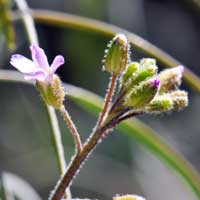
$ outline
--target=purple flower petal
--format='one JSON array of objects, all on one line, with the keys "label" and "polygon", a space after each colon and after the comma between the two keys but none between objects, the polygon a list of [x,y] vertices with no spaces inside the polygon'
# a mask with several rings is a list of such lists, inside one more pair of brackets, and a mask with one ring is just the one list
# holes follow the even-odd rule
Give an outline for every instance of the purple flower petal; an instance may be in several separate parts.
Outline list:
[{"label": "purple flower petal", "polygon": [[55,57],[52,64],[51,63],[51,67],[52,73],[56,73],[55,72],[60,66],[64,64],[65,60],[64,62],[64,57],[60,55],[59,55]]},{"label": "purple flower petal", "polygon": [[26,74],[24,75],[24,79],[29,80],[35,80],[44,81],[46,78],[46,76],[44,72],[42,71],[38,71],[38,72],[31,74]]},{"label": "purple flower petal", "polygon": [[38,46],[33,44],[33,45],[30,46],[31,54],[32,54],[32,58],[35,63],[37,66],[46,70],[48,70],[49,66],[48,62],[47,57],[43,49]]},{"label": "purple flower petal", "polygon": [[34,62],[21,55],[17,54],[13,54],[15,55],[12,55],[10,62],[11,66],[12,65],[21,72],[24,73],[33,73],[37,71],[37,67],[35,66]]},{"label": "purple flower petal", "polygon": [[153,87],[158,88],[160,84],[160,80],[158,79],[153,79],[152,82]]}]

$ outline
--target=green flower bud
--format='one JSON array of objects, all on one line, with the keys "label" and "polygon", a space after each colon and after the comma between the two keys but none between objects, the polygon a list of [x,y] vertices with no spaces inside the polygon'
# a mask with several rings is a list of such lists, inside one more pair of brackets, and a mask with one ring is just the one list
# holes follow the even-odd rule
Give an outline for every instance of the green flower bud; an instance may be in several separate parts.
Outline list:
[{"label": "green flower bud", "polygon": [[156,74],[158,70],[158,68],[155,64],[155,60],[154,59],[146,58],[141,60],[139,69],[134,73],[130,79],[124,86],[127,90],[130,90],[146,79],[150,78]]},{"label": "green flower bud", "polygon": [[142,197],[137,195],[125,195],[123,196],[119,196],[113,197],[113,200],[146,200]]},{"label": "green flower bud", "polygon": [[46,103],[52,106],[57,109],[59,109],[62,105],[64,100],[65,94],[65,93],[61,85],[61,84],[60,80],[58,76],[54,74],[50,79],[44,82],[42,81],[37,80],[36,83],[36,85],[42,97],[45,102]]},{"label": "green flower bud", "polygon": [[175,89],[179,86],[180,86],[182,77],[183,76],[184,68],[183,66],[179,66],[171,69],[167,69],[161,72],[158,76],[158,77],[160,81],[160,91],[158,92],[162,93],[171,91]]},{"label": "green flower bud", "polygon": [[172,99],[174,107],[174,110],[181,110],[186,107],[188,106],[188,93],[185,91],[179,90],[177,90],[172,92],[171,91],[170,96]]},{"label": "green flower bud", "polygon": [[104,70],[116,75],[122,73],[125,69],[128,62],[129,56],[129,43],[125,35],[121,34],[117,34],[109,44],[107,50],[106,49],[105,54],[103,62],[103,70]]},{"label": "green flower bud", "polygon": [[140,64],[137,62],[131,62],[126,68],[126,70],[123,75],[122,78],[122,84],[126,84],[126,82],[128,82],[133,76],[136,71],[140,68]]},{"label": "green flower bud", "polygon": [[145,106],[150,103],[150,102],[155,96],[156,95],[159,88],[159,80],[155,78],[154,79],[150,79],[146,81],[141,82],[138,86],[133,89],[127,96],[125,100],[125,104],[134,108],[141,108]]},{"label": "green flower bud", "polygon": [[139,71],[135,81],[136,82],[146,80],[144,79],[149,78],[153,76],[157,73],[158,69],[157,65],[156,64],[156,60],[154,59],[149,58],[145,58],[141,60],[140,63],[141,66],[140,71]]},{"label": "green flower bud", "polygon": [[140,62],[141,66],[146,67],[150,66],[155,67],[156,67],[157,70],[156,64],[156,60],[152,58],[143,58],[143,60],[142,58]]},{"label": "green flower bud", "polygon": [[157,113],[168,112],[172,110],[173,108],[173,103],[172,99],[169,94],[165,94],[161,95],[156,95],[156,96],[150,103],[147,107],[146,110],[150,112]]}]

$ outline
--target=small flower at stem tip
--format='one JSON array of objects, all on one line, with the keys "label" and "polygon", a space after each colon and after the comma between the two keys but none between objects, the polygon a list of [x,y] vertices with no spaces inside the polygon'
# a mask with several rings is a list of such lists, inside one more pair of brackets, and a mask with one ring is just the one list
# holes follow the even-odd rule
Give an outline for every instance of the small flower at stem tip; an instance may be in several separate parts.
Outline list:
[{"label": "small flower at stem tip", "polygon": [[103,70],[107,71],[115,75],[121,74],[125,69],[129,59],[129,43],[125,35],[123,34],[117,34],[111,41],[108,45],[108,47],[105,51],[105,53],[103,63]]},{"label": "small flower at stem tip", "polygon": [[28,80],[34,80],[36,81],[36,85],[44,101],[48,104],[56,108],[58,108],[61,106],[64,99],[64,93],[60,80],[57,75],[54,74],[59,67],[64,64],[64,60],[63,56],[59,55],[54,58],[53,62],[50,67],[46,55],[43,49],[36,45],[32,44],[30,47],[31,54],[32,56],[32,60],[29,59],[21,55],[17,54],[12,55],[10,62],[11,66],[12,65],[18,70],[23,73],[25,79]]}]

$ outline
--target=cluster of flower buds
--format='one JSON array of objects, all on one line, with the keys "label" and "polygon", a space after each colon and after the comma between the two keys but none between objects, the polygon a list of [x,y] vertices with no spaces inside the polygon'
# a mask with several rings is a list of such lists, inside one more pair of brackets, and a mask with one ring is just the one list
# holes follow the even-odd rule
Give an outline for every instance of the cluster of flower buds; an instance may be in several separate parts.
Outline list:
[{"label": "cluster of flower buds", "polygon": [[184,70],[183,66],[178,66],[174,68],[168,69],[158,73],[158,68],[156,64],[156,60],[151,58],[145,58],[138,62],[131,62],[129,58],[130,51],[129,50],[129,44],[127,38],[122,34],[117,34],[114,38],[109,44],[104,57],[103,61],[104,65],[103,69],[111,73],[119,76],[120,86],[117,98],[111,109],[112,113],[114,112],[118,112],[121,110],[129,108],[129,112],[132,111],[143,113],[153,113],[157,114],[165,112],[169,112],[182,109],[188,105],[188,96],[187,92],[177,89],[180,85]]}]

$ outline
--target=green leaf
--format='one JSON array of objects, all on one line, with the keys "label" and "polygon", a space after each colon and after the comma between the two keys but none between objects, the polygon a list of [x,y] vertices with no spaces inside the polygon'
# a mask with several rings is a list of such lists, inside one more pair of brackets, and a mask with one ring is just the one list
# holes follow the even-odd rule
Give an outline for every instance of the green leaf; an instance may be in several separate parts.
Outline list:
[{"label": "green leaf", "polygon": [[9,200],[26,200],[30,199],[37,200],[41,200],[40,196],[37,193],[32,187],[32,186],[19,177],[11,173],[5,172],[3,172],[1,179],[1,188],[0,199]]},{"label": "green leaf", "polygon": [[[33,18],[38,22],[52,25],[62,27],[66,27],[72,29],[79,29],[77,30],[92,32],[100,34],[111,37],[118,33],[124,33],[127,37],[129,41],[134,47],[136,49],[144,53],[150,57],[154,58],[165,66],[171,68],[182,64],[180,62],[165,52],[141,37],[136,34],[129,32],[126,30],[113,25],[96,20],[88,18],[70,14],[60,12],[44,10],[34,10],[33,8],[32,13]],[[188,68],[185,67],[184,75],[183,77],[190,85],[192,87],[198,92],[200,92],[200,81],[199,77]],[[20,20],[17,18],[14,20]]]},{"label": "green leaf", "polygon": [[13,26],[11,20],[11,16],[9,10],[9,2],[6,0],[0,0],[0,32],[2,32],[6,41],[6,42],[8,46],[11,50],[15,49],[15,36]]},{"label": "green leaf", "polygon": [[[122,132],[142,145],[156,156],[180,176],[181,176],[190,187],[196,196],[198,200],[200,197],[200,176],[196,170],[180,155],[173,150],[150,128],[138,119],[134,118],[126,121],[120,124],[119,128]],[[82,107],[96,115],[100,112],[103,104],[103,99],[97,95],[91,92],[81,88],[71,85],[67,84],[63,84],[65,89],[70,97],[78,104]],[[23,79],[23,76],[19,73],[14,71],[4,70],[0,70],[0,81],[13,82],[19,82],[27,84],[31,84],[33,82],[29,82]]]}]

